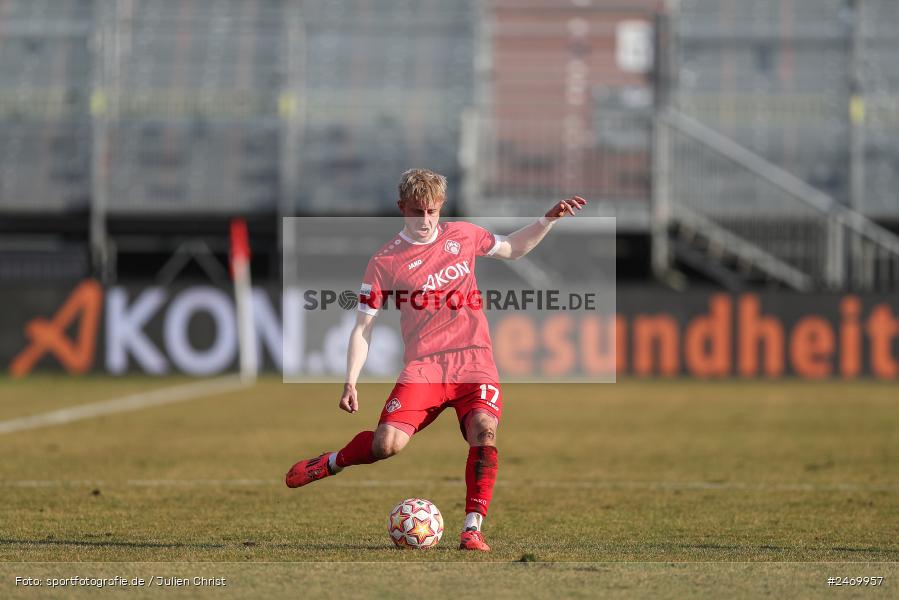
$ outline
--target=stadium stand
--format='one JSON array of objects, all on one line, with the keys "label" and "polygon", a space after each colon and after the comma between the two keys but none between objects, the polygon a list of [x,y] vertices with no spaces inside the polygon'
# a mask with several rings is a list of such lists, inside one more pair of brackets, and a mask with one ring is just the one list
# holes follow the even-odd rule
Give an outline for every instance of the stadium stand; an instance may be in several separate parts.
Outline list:
[{"label": "stadium stand", "polygon": [[865,151],[865,212],[880,219],[894,222],[899,221],[899,62],[896,58],[899,51],[899,4],[891,0],[866,0],[862,17],[863,51],[863,68],[860,70],[867,117],[864,121]]},{"label": "stadium stand", "polygon": [[85,0],[9,0],[0,4],[0,209],[27,212],[87,210],[90,189],[89,40],[92,32],[93,3]]},{"label": "stadium stand", "polygon": [[221,213],[274,212],[278,191],[278,99],[281,89],[283,1],[251,2],[208,0],[108,3],[101,15],[107,46],[102,51],[111,65],[104,71],[105,109],[109,114],[109,212],[206,212]]},{"label": "stadium stand", "polygon": [[[96,0],[32,1],[14,0],[0,4],[0,97],[2,173],[0,203],[7,209],[87,207],[91,193],[91,143],[95,121],[104,121],[108,179],[93,183],[107,187],[109,215],[193,213],[275,213],[279,199],[280,168],[295,168],[303,175],[287,204],[300,212],[382,212],[392,206],[396,175],[411,164],[424,164],[456,177],[460,112],[471,102],[473,2],[386,0],[378,3],[274,0],[164,0],[149,2]],[[282,166],[282,117],[290,107],[301,112],[300,151]],[[290,74],[288,33],[302,53]],[[287,32],[288,13],[299,15],[299,30]]]},{"label": "stadium stand", "polygon": [[[867,132],[863,159],[870,163],[870,178],[856,208],[868,216],[899,219],[899,202],[890,187],[892,165],[886,155],[896,156],[897,84],[895,55],[899,48],[897,4],[889,0],[876,0],[857,3],[864,9],[857,13],[846,0],[763,0],[747,2],[736,0],[684,0],[676,13],[675,103],[679,108],[847,205],[853,202],[851,186],[852,95],[859,94],[860,107],[871,106],[862,128]],[[859,57],[854,65],[852,47],[857,43]]]},{"label": "stadium stand", "polygon": [[496,0],[491,3],[486,45],[490,66],[487,89],[481,97],[477,159],[472,162],[478,184],[472,195],[483,198],[489,212],[504,214],[526,214],[556,195],[577,193],[593,199],[596,210],[603,206],[602,214],[622,216],[631,210],[630,226],[648,228],[651,119],[653,106],[651,65],[641,72],[628,72],[616,58],[618,28],[622,22],[646,23],[650,31],[659,2],[573,2],[564,4],[533,0]]},{"label": "stadium stand", "polygon": [[[427,166],[449,175],[451,212],[492,217],[531,215],[559,195],[575,193],[590,197],[592,214],[617,215],[619,232],[635,235],[633,246],[647,247],[659,182],[658,124],[663,122],[679,179],[663,181],[673,200],[739,237],[769,246],[775,257],[820,284],[832,284],[837,263],[832,231],[850,217],[832,211],[798,208],[792,221],[779,219],[786,197],[797,207],[818,192],[881,222],[899,222],[899,61],[899,10],[894,0],[702,0],[621,2],[614,0],[256,0],[0,0],[0,228],[7,249],[0,255],[0,273],[79,276],[93,262],[94,272],[145,273],[186,247],[224,252],[224,222],[233,215],[248,216],[269,264],[277,265],[279,215],[383,215],[392,212],[397,174],[410,166]],[[799,178],[797,186],[775,184],[733,157],[745,150]],[[884,253],[880,232],[865,225],[864,232],[850,230]],[[685,118],[659,119],[662,97]],[[628,45],[648,55],[644,64],[628,64]],[[149,268],[127,254],[157,253]],[[869,259],[875,270],[894,259]],[[747,207],[758,210],[750,220],[741,216]],[[814,258],[830,252],[829,267]],[[660,57],[672,66],[662,74]],[[672,34],[659,39],[661,24]]]},{"label": "stadium stand", "polygon": [[[673,58],[671,101],[655,119],[659,166],[656,194],[655,257],[664,266],[665,231],[676,233],[669,248],[679,260],[731,287],[741,287],[757,273],[798,290],[828,289],[891,290],[899,283],[899,238],[874,220],[896,221],[899,211],[895,190],[881,185],[896,154],[887,148],[896,113],[889,66],[879,65],[871,44],[899,51],[899,36],[870,24],[872,10],[887,22],[896,15],[879,2],[797,0],[752,2],[685,0],[671,13],[673,24],[668,53]],[[871,168],[879,172],[881,186],[872,190]]]},{"label": "stadium stand", "polygon": [[[427,166],[449,175],[452,207],[459,184],[460,114],[472,102],[475,7],[479,1],[399,0],[336,2],[329,0],[33,0],[0,1],[0,229],[55,236],[59,227],[70,228],[83,256],[89,235],[93,245],[121,252],[175,252],[189,237],[207,235],[210,248],[223,247],[215,238],[226,218],[239,213],[255,219],[253,230],[267,236],[262,245],[275,252],[279,214],[385,214],[393,210],[397,174],[413,165]],[[46,216],[59,215],[59,223],[50,228]],[[30,270],[13,264],[10,273]]]},{"label": "stadium stand", "polygon": [[472,101],[473,79],[473,31],[476,1],[400,0],[339,2],[305,1],[303,6],[306,51],[305,105],[305,134],[302,145],[301,208],[311,212],[386,212],[393,208],[397,175],[411,166],[427,166],[448,175],[451,193],[458,189],[459,115]]}]

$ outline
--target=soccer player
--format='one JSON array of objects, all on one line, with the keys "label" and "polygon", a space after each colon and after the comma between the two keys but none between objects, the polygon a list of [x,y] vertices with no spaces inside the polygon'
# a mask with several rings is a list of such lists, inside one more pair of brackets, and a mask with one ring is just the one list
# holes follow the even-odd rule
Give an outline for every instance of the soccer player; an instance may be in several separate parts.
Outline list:
[{"label": "soccer player", "polygon": [[439,222],[446,191],[446,177],[424,169],[412,169],[402,174],[397,205],[404,218],[404,228],[369,260],[360,292],[359,313],[349,339],[346,380],[338,407],[352,414],[360,410],[356,383],[368,354],[373,322],[379,310],[389,301],[398,306],[404,343],[404,368],[388,396],[375,431],[361,431],[342,449],[295,463],[286,476],[287,487],[295,488],[338,473],[348,466],[372,463],[393,456],[405,447],[413,435],[428,426],[446,407],[454,407],[464,439],[470,444],[466,468],[466,513],[459,549],[490,551],[481,530],[491,500],[498,467],[496,435],[502,409],[502,392],[494,361],[486,316],[476,300],[475,261],[480,256],[514,260],[527,254],[545,237],[557,219],[579,212],[587,201],[577,196],[557,202],[542,218],[507,236],[496,235],[468,222]]}]

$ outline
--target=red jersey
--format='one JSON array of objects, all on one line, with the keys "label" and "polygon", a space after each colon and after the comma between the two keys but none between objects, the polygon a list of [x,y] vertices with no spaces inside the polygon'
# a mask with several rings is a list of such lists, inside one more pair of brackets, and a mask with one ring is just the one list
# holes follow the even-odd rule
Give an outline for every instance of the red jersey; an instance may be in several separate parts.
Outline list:
[{"label": "red jersey", "polygon": [[433,239],[426,242],[415,242],[402,231],[376,253],[369,261],[361,286],[358,309],[374,316],[381,308],[400,309],[401,329],[405,347],[404,363],[432,354],[472,347],[493,348],[475,276],[476,257],[493,255],[503,238],[473,224],[464,222],[439,223]]}]

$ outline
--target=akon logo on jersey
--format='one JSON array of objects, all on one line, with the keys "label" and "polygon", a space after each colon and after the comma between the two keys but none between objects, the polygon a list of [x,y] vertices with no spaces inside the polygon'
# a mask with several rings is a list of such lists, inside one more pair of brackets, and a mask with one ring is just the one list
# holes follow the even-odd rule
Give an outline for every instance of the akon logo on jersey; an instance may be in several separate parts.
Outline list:
[{"label": "akon logo on jersey", "polygon": [[434,273],[428,275],[427,282],[422,286],[421,290],[425,292],[429,291],[433,291],[448,284],[449,282],[465,276],[469,274],[470,270],[468,261],[466,260],[446,267]]}]

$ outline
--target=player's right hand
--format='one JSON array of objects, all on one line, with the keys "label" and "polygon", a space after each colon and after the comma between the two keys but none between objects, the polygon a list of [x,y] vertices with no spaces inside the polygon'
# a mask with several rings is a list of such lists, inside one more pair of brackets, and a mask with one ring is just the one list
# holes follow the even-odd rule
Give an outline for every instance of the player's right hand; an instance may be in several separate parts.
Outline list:
[{"label": "player's right hand", "polygon": [[544,217],[549,220],[552,221],[568,215],[575,216],[577,211],[579,211],[588,203],[584,198],[577,196],[574,196],[557,202],[550,210],[545,213]]},{"label": "player's right hand", "polygon": [[339,404],[340,409],[352,414],[358,412],[359,406],[358,398],[356,389],[354,385],[346,383]]}]

